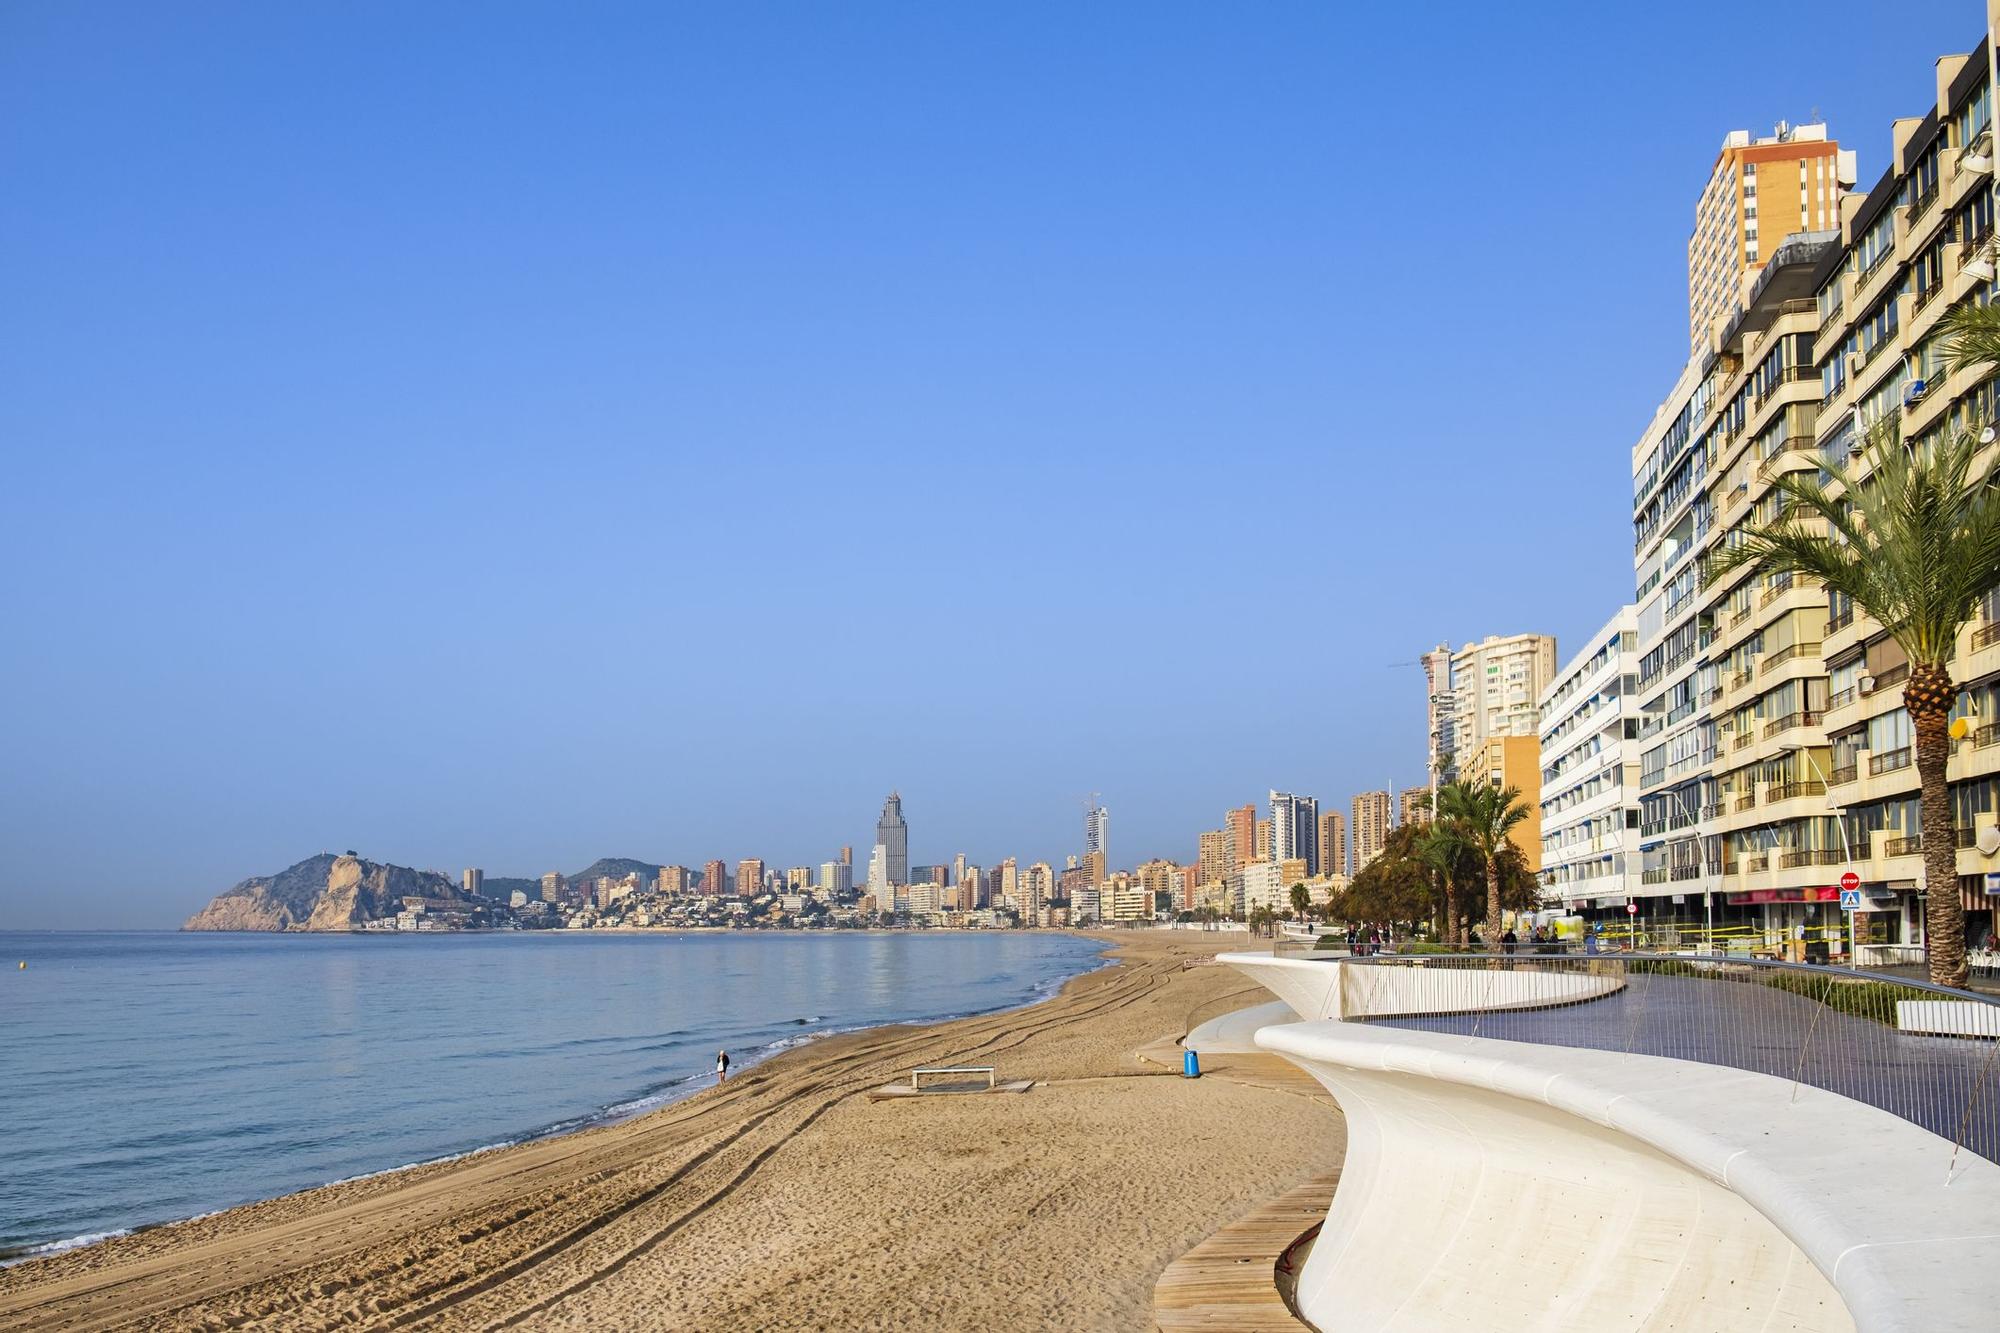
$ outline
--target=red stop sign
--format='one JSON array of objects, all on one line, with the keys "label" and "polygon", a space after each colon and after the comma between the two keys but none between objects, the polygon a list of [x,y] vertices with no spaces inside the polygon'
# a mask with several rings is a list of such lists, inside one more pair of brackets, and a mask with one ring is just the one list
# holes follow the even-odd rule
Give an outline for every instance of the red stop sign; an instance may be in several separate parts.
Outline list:
[{"label": "red stop sign", "polygon": [[1848,871],[1841,876],[1840,885],[1843,889],[1851,891],[1859,888],[1861,882],[1858,874],[1853,871]]}]

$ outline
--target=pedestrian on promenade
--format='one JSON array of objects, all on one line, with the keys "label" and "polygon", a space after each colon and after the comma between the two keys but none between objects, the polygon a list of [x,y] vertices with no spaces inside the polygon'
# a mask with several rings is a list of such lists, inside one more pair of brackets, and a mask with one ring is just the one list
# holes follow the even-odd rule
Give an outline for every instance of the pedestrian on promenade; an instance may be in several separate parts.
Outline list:
[{"label": "pedestrian on promenade", "polygon": [[718,1051],[716,1063],[716,1077],[719,1084],[725,1081],[728,1070],[729,1058],[726,1049]]}]

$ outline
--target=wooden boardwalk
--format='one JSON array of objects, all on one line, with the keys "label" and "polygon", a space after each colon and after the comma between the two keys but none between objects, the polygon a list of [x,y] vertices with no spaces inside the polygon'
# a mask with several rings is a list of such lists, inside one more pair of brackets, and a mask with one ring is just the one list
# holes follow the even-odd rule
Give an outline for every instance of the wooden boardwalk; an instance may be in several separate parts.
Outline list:
[{"label": "wooden boardwalk", "polygon": [[1211,1235],[1170,1264],[1156,1284],[1154,1295],[1155,1322],[1162,1333],[1180,1333],[1184,1330],[1241,1330],[1245,1333],[1294,1333],[1310,1327],[1293,1314],[1279,1291],[1277,1266],[1297,1239],[1320,1225],[1338,1182],[1338,1170],[1317,1177],[1265,1203]]}]

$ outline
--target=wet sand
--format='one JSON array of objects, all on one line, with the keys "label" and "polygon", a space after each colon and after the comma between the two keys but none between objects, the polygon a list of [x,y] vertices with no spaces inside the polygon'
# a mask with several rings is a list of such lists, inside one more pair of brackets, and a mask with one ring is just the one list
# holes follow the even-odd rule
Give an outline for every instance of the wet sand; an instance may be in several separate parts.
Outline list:
[{"label": "wet sand", "polygon": [[[1239,1058],[1196,1082],[1136,1058],[1135,1051],[1207,1018],[1269,997],[1207,957],[1244,937],[1161,931],[1111,935],[1120,965],[1073,980],[1057,998],[1025,1009],[926,1027],[890,1027],[828,1039],[782,1055],[706,1092],[627,1123],[273,1200],[0,1270],[0,1330],[285,1328],[838,1329],[1151,1328],[1152,1285],[1169,1260],[1261,1201],[1339,1164],[1344,1143],[1337,1109],[1267,1060]],[[921,1064],[994,1064],[1002,1077],[1038,1080],[1031,1093],[870,1100],[863,1094]]]}]

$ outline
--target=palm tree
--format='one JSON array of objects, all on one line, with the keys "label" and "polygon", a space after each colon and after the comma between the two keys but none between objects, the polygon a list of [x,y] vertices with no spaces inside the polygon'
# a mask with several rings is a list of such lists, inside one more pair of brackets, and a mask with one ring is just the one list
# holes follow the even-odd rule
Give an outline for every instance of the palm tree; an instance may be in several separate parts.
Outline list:
[{"label": "palm tree", "polygon": [[[1745,529],[1710,556],[1707,576],[1711,585],[1736,572],[1804,575],[1851,599],[1899,644],[1911,666],[1903,697],[1912,728],[1920,787],[1920,831],[1925,870],[1929,978],[1936,984],[1964,986],[1967,969],[1946,769],[1950,745],[1947,727],[1958,690],[1948,671],[1959,633],[1973,618],[1979,598],[2000,584],[2000,498],[1992,462],[1975,472],[1974,459],[1981,450],[1978,422],[1920,448],[1901,442],[1893,416],[1879,423],[1835,475],[1839,493],[1805,473],[1782,475],[1775,483],[1786,504],[1773,522]],[[2000,322],[1964,320],[1954,311],[1947,321],[1953,358],[2000,357]]]},{"label": "palm tree", "polygon": [[[1456,820],[1441,813],[1426,826],[1418,844],[1418,855],[1433,871],[1439,882],[1442,921],[1441,942],[1450,947],[1460,943],[1458,895],[1458,870],[1470,847]],[[1449,784],[1439,790],[1439,806],[1443,806],[1445,793],[1457,784]]]},{"label": "palm tree", "polygon": [[1490,950],[1499,951],[1501,928],[1501,856],[1509,845],[1509,835],[1530,813],[1517,788],[1461,781],[1439,790],[1440,815],[1457,826],[1457,835],[1475,850],[1484,867],[1487,903],[1485,942]]},{"label": "palm tree", "polygon": [[1304,883],[1295,883],[1290,889],[1290,899],[1295,915],[1302,922],[1308,919],[1311,906],[1311,894]]}]

